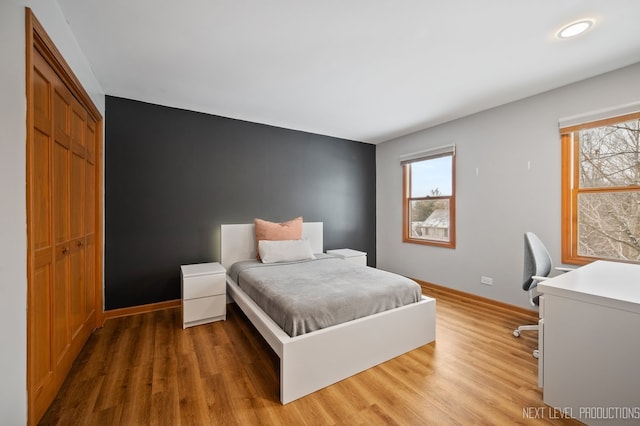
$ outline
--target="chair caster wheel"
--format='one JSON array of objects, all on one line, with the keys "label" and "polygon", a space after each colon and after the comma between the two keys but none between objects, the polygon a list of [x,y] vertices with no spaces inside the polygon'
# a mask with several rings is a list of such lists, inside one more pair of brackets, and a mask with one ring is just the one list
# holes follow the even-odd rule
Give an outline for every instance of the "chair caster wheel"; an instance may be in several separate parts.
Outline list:
[{"label": "chair caster wheel", "polygon": [[533,351],[533,357],[537,359],[539,358],[539,349],[538,351],[537,349]]},{"label": "chair caster wheel", "polygon": [[514,330],[512,334],[513,334],[514,337],[520,337],[520,331],[516,329],[517,330]]}]

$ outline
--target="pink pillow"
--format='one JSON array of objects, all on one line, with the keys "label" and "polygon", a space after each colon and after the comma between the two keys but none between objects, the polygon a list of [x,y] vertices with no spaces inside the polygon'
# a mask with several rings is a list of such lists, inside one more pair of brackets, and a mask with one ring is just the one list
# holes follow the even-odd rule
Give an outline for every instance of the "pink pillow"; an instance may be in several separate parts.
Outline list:
[{"label": "pink pillow", "polygon": [[259,259],[257,245],[260,240],[298,240],[302,238],[302,229],[303,219],[301,216],[285,222],[279,223],[271,222],[256,218],[254,218],[256,242],[256,258]]}]

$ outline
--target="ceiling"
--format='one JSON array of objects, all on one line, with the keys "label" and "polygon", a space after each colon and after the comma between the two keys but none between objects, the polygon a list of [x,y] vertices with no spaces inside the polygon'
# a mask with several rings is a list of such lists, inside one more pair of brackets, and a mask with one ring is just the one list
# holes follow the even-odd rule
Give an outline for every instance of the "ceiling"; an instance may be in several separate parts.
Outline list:
[{"label": "ceiling", "polygon": [[[370,143],[377,143],[632,64],[640,61],[640,1],[636,0],[405,0],[332,0],[312,1],[290,0],[57,0],[69,24],[106,94],[276,126]],[[588,33],[573,39],[561,40],[554,36],[564,24],[585,17],[595,18],[595,24]]]}]

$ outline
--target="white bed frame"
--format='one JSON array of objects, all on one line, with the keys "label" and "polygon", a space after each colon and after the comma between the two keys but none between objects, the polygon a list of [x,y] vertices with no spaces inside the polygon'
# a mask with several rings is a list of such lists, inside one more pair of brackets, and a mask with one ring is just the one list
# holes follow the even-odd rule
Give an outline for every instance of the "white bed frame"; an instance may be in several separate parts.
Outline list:
[{"label": "white bed frame", "polygon": [[[280,399],[283,405],[435,340],[435,299],[424,296],[420,302],[408,305],[291,338],[227,275],[227,294],[233,299],[280,358]],[[256,258],[256,253],[254,224],[221,225],[221,263],[228,271],[233,262]],[[315,253],[323,253],[323,224],[319,222],[303,223],[303,237],[308,238]]]}]

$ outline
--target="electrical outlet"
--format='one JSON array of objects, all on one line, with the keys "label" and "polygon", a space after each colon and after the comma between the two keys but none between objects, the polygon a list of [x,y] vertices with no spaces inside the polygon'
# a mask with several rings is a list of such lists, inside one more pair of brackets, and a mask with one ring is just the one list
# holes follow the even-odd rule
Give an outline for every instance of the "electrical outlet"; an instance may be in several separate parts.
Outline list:
[{"label": "electrical outlet", "polygon": [[481,276],[480,282],[482,283],[480,284],[491,285],[493,284],[493,279],[489,277],[483,276]]}]

